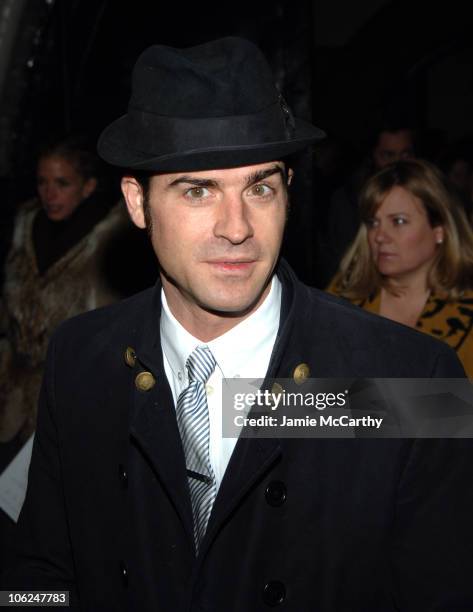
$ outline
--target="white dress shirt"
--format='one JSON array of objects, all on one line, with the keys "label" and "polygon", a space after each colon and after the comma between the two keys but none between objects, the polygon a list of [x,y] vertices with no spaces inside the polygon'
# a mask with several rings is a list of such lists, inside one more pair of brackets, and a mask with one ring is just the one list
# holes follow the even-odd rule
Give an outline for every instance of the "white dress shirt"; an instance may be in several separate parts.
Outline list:
[{"label": "white dress shirt", "polygon": [[163,289],[161,294],[162,310],[160,329],[165,371],[173,396],[175,405],[180,394],[188,385],[188,378],[185,364],[189,356],[198,345],[209,347],[216,360],[216,368],[206,384],[209,415],[210,439],[210,461],[219,487],[237,440],[236,438],[222,438],[222,378],[265,378],[279,325],[281,300],[281,284],[274,275],[269,294],[255,312],[221,336],[207,343],[202,342],[190,334],[176,319],[170,311]]}]

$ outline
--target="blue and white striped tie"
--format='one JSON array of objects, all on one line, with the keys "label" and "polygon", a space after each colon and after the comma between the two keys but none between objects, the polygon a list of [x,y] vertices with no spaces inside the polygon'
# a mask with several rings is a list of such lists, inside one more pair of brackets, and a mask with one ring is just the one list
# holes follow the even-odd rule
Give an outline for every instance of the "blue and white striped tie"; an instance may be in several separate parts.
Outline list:
[{"label": "blue and white striped tie", "polygon": [[191,501],[193,510],[195,543],[197,552],[204,535],[216,495],[217,490],[215,476],[210,462],[209,449],[209,418],[205,384],[214,370],[216,365],[215,359],[207,346],[199,346],[191,353],[186,362],[189,378],[189,385],[180,395],[177,402],[176,415],[185,455]]}]

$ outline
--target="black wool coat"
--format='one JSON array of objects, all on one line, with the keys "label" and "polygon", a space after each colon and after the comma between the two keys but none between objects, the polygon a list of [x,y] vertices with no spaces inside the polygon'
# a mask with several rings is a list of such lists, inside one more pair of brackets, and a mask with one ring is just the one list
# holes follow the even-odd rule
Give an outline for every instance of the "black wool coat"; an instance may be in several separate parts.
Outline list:
[{"label": "black wool coat", "polygon": [[[196,612],[262,612],[273,608],[294,612],[473,611],[472,533],[473,529],[473,450],[469,440],[361,439],[239,439],[221,485],[198,558],[194,554],[191,510],[184,460],[171,392],[164,372],[159,333],[160,285],[124,302],[74,318],[60,327],[51,344],[42,392],[27,495],[19,523],[16,561],[3,588],[69,589],[74,607],[83,611]],[[452,350],[444,344],[301,284],[284,262],[277,271],[283,286],[282,321],[268,372],[272,377],[291,378],[298,363],[307,363],[313,377],[463,377],[463,371]],[[138,390],[134,380],[143,370],[152,373],[157,383],[147,391]],[[124,361],[126,347],[133,347],[137,362]]]}]

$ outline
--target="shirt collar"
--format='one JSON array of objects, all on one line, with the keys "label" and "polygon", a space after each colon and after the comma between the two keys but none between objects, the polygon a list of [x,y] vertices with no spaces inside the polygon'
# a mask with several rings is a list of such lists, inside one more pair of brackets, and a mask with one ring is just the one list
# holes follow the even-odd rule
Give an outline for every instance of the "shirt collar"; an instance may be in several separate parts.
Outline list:
[{"label": "shirt collar", "polygon": [[[190,354],[197,346],[206,344],[212,352],[223,377],[232,377],[236,375],[243,377],[253,377],[256,372],[247,372],[245,367],[248,362],[248,355],[259,349],[268,342],[273,343],[279,326],[282,286],[275,274],[272,279],[270,291],[263,302],[255,312],[221,336],[207,343],[203,343],[187,331],[172,314],[168,305],[163,288],[161,292],[162,310],[161,323],[161,338],[162,348],[174,376],[179,378],[183,375],[187,377],[185,365],[187,359]],[[257,375],[264,377],[264,373]]]},{"label": "shirt collar", "polygon": [[187,377],[185,365],[187,358],[198,345],[204,344],[187,331],[174,316],[170,310],[165,296],[164,289],[161,289],[161,294],[162,310],[160,322],[161,342],[163,352],[175,377],[178,377],[180,381],[182,376]]}]

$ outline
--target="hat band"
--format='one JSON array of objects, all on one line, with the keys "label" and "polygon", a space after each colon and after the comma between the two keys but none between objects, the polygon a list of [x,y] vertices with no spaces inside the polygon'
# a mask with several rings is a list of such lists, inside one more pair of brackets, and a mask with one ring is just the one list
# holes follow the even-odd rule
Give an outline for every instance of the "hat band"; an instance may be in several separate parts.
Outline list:
[{"label": "hat band", "polygon": [[205,142],[205,149],[233,146],[248,146],[290,140],[294,128],[289,115],[285,113],[279,101],[256,113],[247,115],[201,118],[176,118],[158,115],[137,109],[130,108],[128,114],[128,144],[136,150],[147,155],[159,155],[159,152],[169,154],[177,151],[182,152],[201,148]]}]

